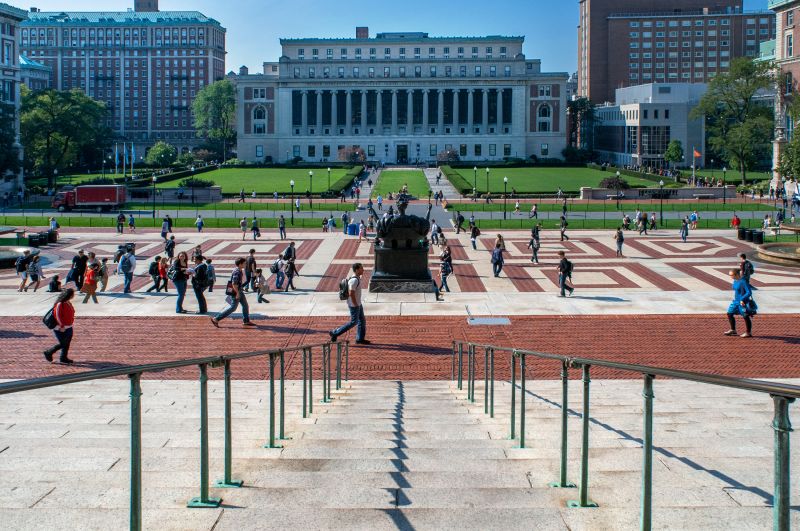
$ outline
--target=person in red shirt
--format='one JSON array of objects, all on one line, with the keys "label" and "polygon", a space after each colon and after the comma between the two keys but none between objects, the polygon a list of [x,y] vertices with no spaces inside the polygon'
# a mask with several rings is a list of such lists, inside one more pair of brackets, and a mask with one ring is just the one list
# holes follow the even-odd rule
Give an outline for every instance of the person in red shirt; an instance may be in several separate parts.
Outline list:
[{"label": "person in red shirt", "polygon": [[85,295],[83,303],[88,303],[90,297],[96,305],[98,301],[96,294],[97,286],[98,284],[100,267],[98,263],[94,263],[89,267],[84,280],[84,284],[81,290]]},{"label": "person in red shirt", "polygon": [[53,310],[53,314],[57,323],[56,328],[52,330],[59,343],[48,349],[44,350],[44,357],[49,362],[53,362],[53,355],[56,351],[61,350],[61,355],[59,361],[64,364],[72,364],[73,360],[67,357],[73,336],[73,328],[75,311],[73,306],[70,301],[73,299],[75,291],[71,288],[67,288],[57,297]]},{"label": "person in red shirt", "polygon": [[740,219],[735,213],[731,221],[731,226],[734,230],[738,230],[739,226],[740,228],[741,221]]}]

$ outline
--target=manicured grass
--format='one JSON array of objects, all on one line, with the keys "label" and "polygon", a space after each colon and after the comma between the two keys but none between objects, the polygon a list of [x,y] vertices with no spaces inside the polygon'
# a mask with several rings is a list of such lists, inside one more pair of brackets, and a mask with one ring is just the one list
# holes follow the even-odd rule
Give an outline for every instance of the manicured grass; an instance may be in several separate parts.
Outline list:
[{"label": "manicured grass", "polygon": [[[504,190],[504,177],[508,177],[507,189],[509,193],[514,189],[519,193],[556,193],[559,188],[566,193],[578,193],[581,187],[599,187],[600,181],[613,175],[609,172],[587,168],[491,168],[488,181],[489,191],[493,194],[502,194]],[[486,192],[487,181],[485,168],[479,167],[477,173],[477,190],[479,194]],[[654,181],[626,176],[625,179],[630,185],[650,187],[655,186]],[[475,183],[474,173],[472,169],[459,168],[457,170],[468,183]]]},{"label": "manicured grass", "polygon": [[[723,204],[721,199],[717,202],[712,203],[706,202],[701,203],[688,201],[681,203],[664,203],[663,208],[665,212],[698,210],[698,212],[729,211],[762,211],[767,212],[775,210],[774,205],[756,202],[740,203],[729,203]],[[637,210],[660,211],[660,204],[658,200],[638,202],[634,201],[621,201],[619,211],[614,200],[610,200],[603,203],[592,203],[568,200],[568,212],[631,212]],[[503,200],[499,198],[489,205],[484,201],[470,202],[448,203],[448,209],[468,212],[473,211],[502,212],[505,206],[506,212],[514,212],[515,200],[509,199],[505,205]],[[530,212],[531,204],[537,203],[539,212],[562,212],[562,203],[549,200],[547,202],[528,199],[521,199],[520,204],[520,211],[526,214]]]},{"label": "manicured grass", "polygon": [[[246,202],[197,203],[193,205],[189,200],[178,203],[164,203],[156,202],[156,209],[172,209],[184,211],[209,210],[226,213],[236,211],[287,211],[293,203],[288,201],[283,203],[271,202],[253,202],[248,198]],[[311,208],[308,201],[303,195],[301,199],[301,211],[354,211],[353,201],[349,200],[345,203],[337,202],[324,202],[313,198]],[[152,210],[152,203],[141,202],[126,204],[123,210]]]},{"label": "manicured grass", "polygon": [[404,185],[408,185],[409,194],[417,198],[427,198],[430,188],[426,178],[423,172],[418,170],[386,170],[381,172],[377,185],[373,192],[373,196],[380,194],[385,197],[390,193],[397,194]]},{"label": "manicured grass", "polygon": [[[748,171],[746,175],[748,184],[752,184],[756,182],[773,179],[771,173],[760,171]],[[695,171],[697,176],[720,179],[724,176],[721,168],[715,168],[713,171],[708,168]],[[728,169],[725,178],[726,183],[730,185],[741,185],[741,176],[738,171]],[[681,171],[682,179],[686,179],[692,175],[691,169],[685,169]]]},{"label": "manicured grass", "polygon": [[[115,231],[116,221],[114,217],[61,217],[57,219],[62,227],[106,227],[111,231]],[[40,227],[45,228],[49,226],[48,217],[34,216],[0,216],[0,224],[19,227]],[[232,218],[204,218],[205,228],[239,228],[239,219],[231,217]],[[299,228],[317,228],[321,230],[322,218],[295,218],[293,226]],[[161,226],[162,221],[161,217],[155,219],[143,216],[136,219],[136,228],[157,228]],[[175,227],[194,230],[194,215],[184,218],[173,218]],[[277,218],[259,218],[261,228],[277,228]],[[290,217],[286,216],[287,227],[292,227]]]},{"label": "manicured grass", "polygon": [[[103,177],[102,171],[97,173],[87,174],[58,175],[56,182],[56,189],[66,185],[79,185],[92,180]],[[40,178],[26,179],[26,185],[30,186],[35,185],[46,187],[48,183],[47,178],[39,177]],[[109,178],[122,177],[122,174],[113,175],[113,168],[111,172],[106,171],[106,177]]]},{"label": "manicured grass", "polygon": [[[307,168],[225,168],[200,174],[198,178],[214,181],[215,185],[221,186],[223,194],[238,194],[243,188],[248,196],[254,190],[259,194],[271,194],[276,191],[280,194],[290,194],[292,189],[290,183],[293,179],[295,183],[294,190],[295,194],[304,195],[306,190],[319,194],[328,191],[328,174],[326,169],[316,168],[311,169]],[[330,183],[334,183],[345,174],[347,170],[343,168],[331,168]],[[157,184],[157,188],[177,188],[180,181],[172,181]],[[309,171],[313,171],[313,190],[310,185]]]},{"label": "manicured grass", "polygon": [[[528,230],[532,227],[535,220],[529,220],[525,217],[516,219],[475,220],[481,230],[487,229]],[[596,229],[613,230],[622,223],[617,219],[598,220],[570,219],[567,234],[572,230]],[[728,220],[718,219],[701,219],[698,225],[698,229],[730,229]],[[541,220],[543,230],[559,231],[559,220],[552,219],[550,220]],[[677,231],[680,227],[680,219],[665,219],[663,227],[658,228]],[[761,220],[742,219],[742,227],[756,229],[761,228]],[[782,235],[780,241],[795,241],[794,236]],[[775,237],[771,235],[767,238],[765,233],[765,241],[775,241]],[[731,230],[731,237],[736,238],[736,234]]]}]

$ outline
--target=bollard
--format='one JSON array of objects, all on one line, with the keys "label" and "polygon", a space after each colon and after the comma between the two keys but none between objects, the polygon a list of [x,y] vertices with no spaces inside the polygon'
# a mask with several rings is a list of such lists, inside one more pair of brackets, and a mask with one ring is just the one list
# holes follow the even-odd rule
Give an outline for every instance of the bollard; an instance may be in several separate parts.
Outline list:
[{"label": "bollard", "polygon": [[221,502],[221,498],[213,498],[209,497],[209,461],[208,428],[207,364],[199,364],[200,374],[199,378],[200,382],[200,492],[200,496],[192,499],[188,502],[187,507],[192,508],[215,508],[219,506]]},{"label": "bollard", "polygon": [[644,401],[643,466],[642,489],[641,514],[640,529],[643,531],[650,531],[652,526],[652,473],[653,441],[653,400],[654,396],[653,387],[654,376],[650,375],[644,375],[644,388],[642,394]]},{"label": "bollard", "polygon": [[225,441],[224,458],[224,478],[213,483],[215,488],[237,488],[242,486],[243,482],[239,480],[232,479],[232,427],[231,384],[231,373],[230,369],[231,361],[225,358],[224,363],[224,437]]},{"label": "bollard", "polygon": [[588,476],[589,424],[590,416],[589,403],[590,397],[589,393],[590,389],[590,365],[582,365],[583,380],[583,401],[582,424],[581,470],[581,479],[579,489],[579,500],[571,500],[567,502],[567,507],[598,507],[596,503],[590,501],[588,497]]},{"label": "bollard", "polygon": [[787,531],[791,528],[790,511],[791,486],[790,479],[790,433],[793,431],[789,416],[789,405],[795,399],[772,395],[774,403],[774,416],[772,424],[775,433],[774,446],[774,490],[773,513],[773,530],[778,531]]},{"label": "bollard", "polygon": [[285,436],[285,360],[284,362],[285,355],[284,351],[279,351],[278,355],[280,359],[280,393],[279,391],[280,398],[279,421],[279,440],[289,440],[290,438]]},{"label": "bollard", "polygon": [[275,360],[276,353],[269,353],[269,441],[263,448],[282,448],[282,446],[275,443],[275,384],[274,380]]},{"label": "bollard", "polygon": [[141,531],[142,527],[142,474],[141,451],[141,388],[140,383],[141,373],[130,374],[131,430],[131,459],[130,482],[130,531]]},{"label": "bollard", "polygon": [[509,440],[515,440],[515,430],[516,426],[515,417],[515,410],[516,406],[515,402],[516,394],[516,368],[515,353],[512,351],[511,358],[511,395],[510,428],[510,433]]},{"label": "bollard", "polygon": [[560,488],[574,488],[575,484],[567,481],[567,477],[568,429],[568,389],[569,381],[568,376],[569,362],[563,359],[561,372],[562,386],[561,426],[561,445],[560,468],[560,477],[558,482],[549,483],[549,487]]}]

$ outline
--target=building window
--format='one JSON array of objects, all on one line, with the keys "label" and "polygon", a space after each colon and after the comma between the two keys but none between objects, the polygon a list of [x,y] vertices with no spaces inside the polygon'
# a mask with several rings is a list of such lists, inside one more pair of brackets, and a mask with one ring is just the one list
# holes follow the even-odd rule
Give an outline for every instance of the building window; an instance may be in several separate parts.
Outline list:
[{"label": "building window", "polygon": [[340,78],[344,78],[345,76],[345,71],[344,67],[338,67],[338,77]]},{"label": "building window", "polygon": [[475,77],[481,77],[481,66],[475,66]]},{"label": "building window", "polygon": [[253,120],[265,120],[266,118],[266,112],[264,108],[262,107],[258,107],[254,109],[253,114]]},{"label": "building window", "polygon": [[263,145],[257,145],[256,148],[256,157],[258,158],[262,158],[264,155],[264,149]]},{"label": "building window", "polygon": [[496,77],[497,73],[496,68],[497,67],[493,65],[491,66],[490,67],[490,77]]},{"label": "building window", "polygon": [[437,67],[435,66],[431,66],[430,69],[430,77],[434,78],[437,77]]},{"label": "building window", "polygon": [[438,153],[437,148],[437,144],[430,144],[429,147],[429,156],[433,157],[437,156]]},{"label": "building window", "polygon": [[503,156],[506,157],[510,157],[511,155],[511,144],[504,144],[503,147]]},{"label": "building window", "polygon": [[504,77],[511,77],[511,66],[507,65],[505,66],[504,67]]},{"label": "building window", "polygon": [[294,145],[293,148],[293,157],[300,157],[301,147],[300,145]]},{"label": "building window", "polygon": [[316,150],[314,145],[309,145],[307,149],[307,153],[309,158],[314,158],[316,155]]},{"label": "building window", "polygon": [[459,156],[462,157],[466,157],[467,155],[467,145],[465,144],[460,144],[459,149]]},{"label": "building window", "polygon": [[793,57],[793,35],[787,35],[786,38],[786,58]]},{"label": "building window", "polygon": [[786,25],[791,27],[794,23],[794,12],[793,10],[789,10],[786,14]]},{"label": "building window", "polygon": [[368,77],[370,78],[374,78],[375,76],[375,68],[373,67],[369,67],[368,70]]},{"label": "building window", "polygon": [[314,77],[315,79],[315,69],[314,67],[310,67],[309,70],[309,75],[308,77],[313,79]]},{"label": "building window", "polygon": [[353,77],[355,78],[359,78],[360,76],[360,71],[359,67],[353,67]]},{"label": "building window", "polygon": [[541,156],[545,157],[549,155],[549,144],[543,143],[540,147],[540,152]]},{"label": "building window", "polygon": [[322,152],[323,157],[330,157],[330,145],[323,145]]},{"label": "building window", "polygon": [[399,67],[399,77],[403,78],[406,77],[406,69],[404,66],[400,66],[402,67]]},{"label": "building window", "polygon": [[491,157],[495,157],[496,155],[496,144],[489,144],[489,156]]},{"label": "building window", "polygon": [[551,97],[551,85],[541,85],[538,87],[539,97],[547,97],[547,98]]},{"label": "building window", "polygon": [[389,78],[390,76],[390,67],[386,66],[388,67],[384,67],[384,78]]},{"label": "building window", "polygon": [[478,157],[482,156],[482,148],[481,144],[475,144],[474,147],[474,156]]},{"label": "building window", "polygon": [[375,155],[375,145],[368,145],[367,148],[367,156],[372,157],[376,156]]},{"label": "building window", "polygon": [[787,72],[785,75],[784,94],[787,95],[791,95],[793,90],[793,76],[791,72]]},{"label": "building window", "polygon": [[421,78],[421,66],[415,66],[414,73],[414,77],[417,78]]}]

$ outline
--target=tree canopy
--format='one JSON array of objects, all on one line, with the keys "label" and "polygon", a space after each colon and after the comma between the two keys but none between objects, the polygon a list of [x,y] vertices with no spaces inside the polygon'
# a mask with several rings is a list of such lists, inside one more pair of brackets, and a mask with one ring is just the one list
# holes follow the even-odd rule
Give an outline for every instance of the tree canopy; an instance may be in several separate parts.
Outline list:
[{"label": "tree canopy", "polygon": [[0,103],[0,177],[10,174],[18,174],[21,167],[18,150],[15,146],[16,142],[16,129],[15,125],[16,117],[16,112],[13,105],[4,103]]},{"label": "tree canopy", "polygon": [[669,142],[667,149],[664,154],[664,159],[668,162],[674,165],[684,160],[684,152],[682,144],[680,140],[674,139]]},{"label": "tree canopy", "polygon": [[208,85],[198,92],[192,107],[194,123],[198,136],[220,144],[223,158],[226,158],[228,148],[236,137],[234,125],[236,102],[235,88],[230,80],[221,80]]},{"label": "tree canopy", "polygon": [[739,169],[742,179],[742,184],[746,184],[746,172],[768,154],[773,131],[774,112],[772,107],[758,101],[758,95],[767,91],[774,85],[774,65],[769,62],[757,62],[746,57],[732,60],[729,72],[717,75],[709,84],[707,92],[690,115],[690,119],[696,119],[705,116],[709,147],[726,161],[730,167]]},{"label": "tree canopy", "polygon": [[172,145],[162,141],[158,141],[149,150],[146,159],[146,163],[152,166],[166,167],[172,164],[177,159],[177,149]]}]

